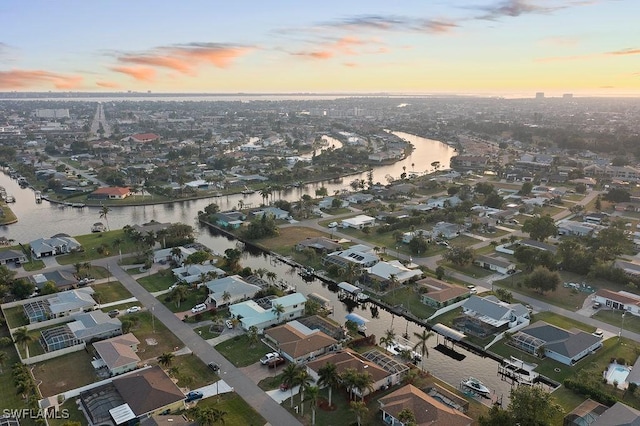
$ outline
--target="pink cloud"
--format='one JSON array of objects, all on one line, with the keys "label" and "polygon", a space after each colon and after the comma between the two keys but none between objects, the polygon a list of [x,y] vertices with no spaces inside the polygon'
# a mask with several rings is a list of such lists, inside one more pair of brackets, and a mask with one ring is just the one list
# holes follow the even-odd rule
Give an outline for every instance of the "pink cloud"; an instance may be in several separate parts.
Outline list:
[{"label": "pink cloud", "polygon": [[118,66],[111,68],[112,70],[129,76],[139,81],[153,81],[156,76],[156,70],[146,67],[134,67]]},{"label": "pink cloud", "polygon": [[640,54],[640,49],[638,48],[626,48],[628,49],[624,49],[616,51],[607,52],[608,55],[620,56],[629,55],[636,55]]},{"label": "pink cloud", "polygon": [[113,88],[111,89],[121,88],[121,85],[117,83],[108,81],[96,81],[96,85],[100,87],[107,88]]},{"label": "pink cloud", "polygon": [[27,88],[45,83],[51,84],[57,89],[61,89],[66,90],[75,89],[81,86],[83,79],[81,76],[66,75],[40,70],[12,70],[10,71],[0,71],[0,88],[7,89],[18,89]]}]

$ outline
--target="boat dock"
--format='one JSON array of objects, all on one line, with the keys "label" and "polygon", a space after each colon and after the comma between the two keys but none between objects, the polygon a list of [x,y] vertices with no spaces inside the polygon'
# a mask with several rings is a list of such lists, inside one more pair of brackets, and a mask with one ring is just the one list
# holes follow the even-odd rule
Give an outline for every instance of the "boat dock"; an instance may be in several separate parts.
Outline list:
[{"label": "boat dock", "polygon": [[512,356],[510,359],[504,359],[502,363],[498,367],[498,375],[504,380],[510,379],[514,383],[529,385],[533,385],[540,377],[539,373],[535,372],[534,369],[538,366],[535,364],[527,363]]}]

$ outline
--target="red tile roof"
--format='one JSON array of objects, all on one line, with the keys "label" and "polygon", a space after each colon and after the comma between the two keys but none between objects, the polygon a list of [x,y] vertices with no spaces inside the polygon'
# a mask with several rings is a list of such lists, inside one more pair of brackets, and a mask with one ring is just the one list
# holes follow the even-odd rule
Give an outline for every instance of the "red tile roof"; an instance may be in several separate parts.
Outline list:
[{"label": "red tile roof", "polygon": [[135,134],[131,136],[131,138],[138,142],[151,142],[159,139],[160,137],[161,136],[151,133],[145,133],[141,134]]},{"label": "red tile roof", "polygon": [[127,187],[101,187],[103,188],[99,188],[92,192],[92,194],[100,195],[104,194],[105,195],[116,195],[120,196],[129,194],[131,190]]}]

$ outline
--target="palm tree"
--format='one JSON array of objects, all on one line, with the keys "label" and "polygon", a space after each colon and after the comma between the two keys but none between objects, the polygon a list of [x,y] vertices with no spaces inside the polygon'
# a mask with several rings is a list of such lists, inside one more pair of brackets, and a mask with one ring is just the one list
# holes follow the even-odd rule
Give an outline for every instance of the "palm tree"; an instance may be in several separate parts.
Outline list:
[{"label": "palm tree", "polygon": [[307,386],[305,389],[305,402],[309,400],[312,412],[312,426],[315,425],[316,408],[318,400],[319,392],[319,388],[316,386]]},{"label": "palm tree", "polygon": [[353,391],[356,386],[357,377],[358,371],[354,368],[346,368],[340,375],[340,380],[342,384],[347,390],[349,394],[349,398],[351,401],[352,397]]},{"label": "palm tree", "polygon": [[28,345],[33,339],[28,330],[25,326],[16,330],[14,334],[14,342],[18,345],[22,345],[24,350],[26,354],[26,358],[29,358],[29,350]]},{"label": "palm tree", "polygon": [[277,273],[272,271],[268,271],[265,275],[268,281],[272,284],[274,283],[277,278]]},{"label": "palm tree", "polygon": [[225,422],[224,418],[227,414],[227,412],[217,408],[213,407],[210,408],[214,424],[220,421],[220,423],[225,424]]},{"label": "palm tree", "polygon": [[108,219],[108,215],[111,211],[111,208],[108,207],[103,205],[101,208],[99,218],[102,219],[104,218],[107,225],[107,230],[110,231],[110,229]]},{"label": "palm tree", "polygon": [[285,309],[283,305],[281,304],[277,304],[272,307],[272,311],[276,314],[278,323],[280,322],[281,316],[285,311]]},{"label": "palm tree", "polygon": [[337,388],[340,383],[340,375],[338,374],[336,365],[332,363],[328,363],[318,369],[318,374],[319,376],[318,385],[324,387],[328,387],[328,401],[330,407],[332,404],[332,392],[333,388]]},{"label": "palm tree", "polygon": [[291,408],[293,408],[293,387],[295,386],[300,367],[295,364],[288,364],[282,371],[282,383],[290,388],[291,394]]},{"label": "palm tree", "polygon": [[180,370],[179,366],[173,366],[168,369],[168,374],[173,377],[176,378],[178,375],[180,371]]},{"label": "palm tree", "polygon": [[365,403],[361,401],[351,401],[350,404],[350,410],[356,414],[358,426],[361,426],[362,418],[362,417],[368,413],[368,409]]},{"label": "palm tree", "polygon": [[303,393],[304,389],[310,385],[313,380],[305,368],[301,367],[298,371],[295,382],[295,385],[299,385],[299,389],[300,401],[302,404],[304,395]]},{"label": "palm tree", "polygon": [[399,412],[398,415],[398,420],[402,422],[402,424],[407,425],[415,425],[416,420],[413,411],[412,412],[410,408],[405,408]]},{"label": "palm tree", "polygon": [[229,292],[228,291],[224,291],[223,294],[222,299],[224,303],[224,304],[228,304],[231,299],[231,296]]},{"label": "palm tree", "polygon": [[175,356],[173,353],[168,352],[164,352],[157,358],[158,362],[162,365],[166,367],[170,367]]},{"label": "palm tree", "polygon": [[2,372],[2,368],[3,368],[7,359],[7,353],[3,351],[0,351],[0,372]]},{"label": "palm tree", "polygon": [[374,382],[373,376],[367,372],[363,372],[361,373],[357,373],[355,381],[355,386],[358,390],[361,396],[361,400],[364,401],[365,391],[369,391],[369,393],[373,392],[374,388],[373,386]]},{"label": "palm tree", "polygon": [[272,194],[272,191],[270,187],[264,187],[266,188],[262,188],[259,192],[263,200],[263,203],[266,199],[268,201],[269,196]]},{"label": "palm tree", "polygon": [[180,264],[183,256],[182,255],[182,251],[180,247],[173,247],[170,252],[171,256],[175,259],[176,259],[176,263]]},{"label": "palm tree", "polygon": [[178,307],[179,308],[182,301],[186,300],[187,296],[187,290],[186,286],[182,285],[178,285],[172,292],[170,296],[170,299],[176,303],[176,307]]},{"label": "palm tree", "polygon": [[429,350],[428,352],[427,342],[430,338],[434,336],[434,333],[423,328],[422,333],[414,332],[414,336],[418,339],[418,341],[413,348],[413,350],[418,352],[422,355],[421,363],[424,363],[424,358],[429,356]]},{"label": "palm tree", "polygon": [[169,234],[169,231],[166,229],[159,229],[156,234],[157,240],[162,242],[162,248],[166,248],[166,238]]},{"label": "palm tree", "polygon": [[382,345],[385,349],[389,346],[394,343],[396,338],[395,331],[392,329],[387,329],[384,336],[380,339],[380,345]]},{"label": "palm tree", "polygon": [[250,346],[250,348],[253,348],[258,341],[258,329],[255,325],[248,328],[247,335]]}]

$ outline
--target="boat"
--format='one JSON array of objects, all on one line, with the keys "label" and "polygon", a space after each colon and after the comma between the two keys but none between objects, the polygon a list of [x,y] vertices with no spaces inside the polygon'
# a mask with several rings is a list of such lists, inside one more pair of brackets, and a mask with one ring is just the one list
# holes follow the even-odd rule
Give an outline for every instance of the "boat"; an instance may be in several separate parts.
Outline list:
[{"label": "boat", "polygon": [[5,202],[8,203],[15,203],[16,201],[14,196],[9,194],[7,196],[6,194]]},{"label": "boat", "polygon": [[72,207],[75,208],[82,208],[86,207],[86,204],[82,203],[72,203]]},{"label": "boat", "polygon": [[42,196],[41,191],[35,191],[35,199],[36,203],[41,203],[42,201]]},{"label": "boat", "polygon": [[345,318],[349,321],[356,323],[357,325],[358,332],[363,333],[367,330],[366,323],[370,321],[369,320],[359,315],[354,313],[349,313]]},{"label": "boat", "polygon": [[473,377],[469,377],[468,379],[462,382],[462,385],[473,392],[482,396],[488,397],[491,392],[489,388],[484,385],[481,381]]},{"label": "boat", "polygon": [[421,362],[422,358],[421,354],[413,350],[411,346],[399,343],[399,342],[394,340],[388,345],[384,348],[390,353],[396,356],[408,356],[409,352],[412,360],[416,362]]}]

